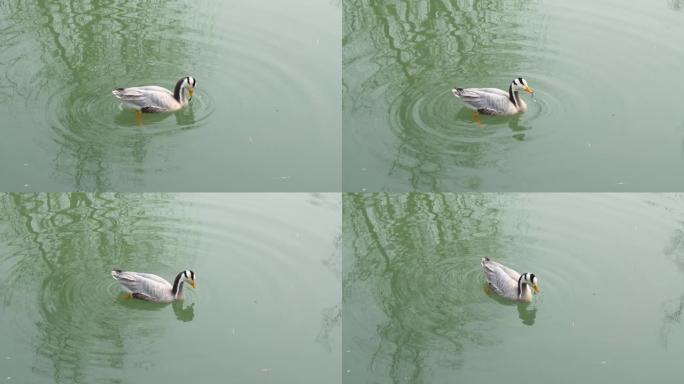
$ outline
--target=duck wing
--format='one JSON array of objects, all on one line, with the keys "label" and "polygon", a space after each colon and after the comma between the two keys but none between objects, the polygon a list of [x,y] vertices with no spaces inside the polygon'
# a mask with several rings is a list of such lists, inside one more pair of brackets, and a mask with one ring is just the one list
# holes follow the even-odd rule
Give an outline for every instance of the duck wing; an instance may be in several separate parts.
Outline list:
[{"label": "duck wing", "polygon": [[157,86],[141,86],[143,87],[117,88],[112,91],[116,98],[129,105],[138,109],[145,110],[145,112],[158,112],[176,109],[181,105],[174,97],[172,92],[165,88]]},{"label": "duck wing", "polygon": [[452,91],[455,96],[463,101],[464,104],[469,107],[483,113],[490,114],[501,114],[506,112],[509,108],[510,102],[508,93],[502,90],[495,88],[455,88]]},{"label": "duck wing", "polygon": [[172,286],[169,282],[158,276],[151,274],[117,270],[112,270],[112,277],[119,282],[124,289],[133,294],[136,298],[140,298],[151,301],[173,301]]},{"label": "duck wing", "polygon": [[513,270],[487,258],[482,258],[481,262],[486,278],[495,293],[508,298],[516,298],[518,293],[518,288],[517,279],[519,278],[520,274]]}]

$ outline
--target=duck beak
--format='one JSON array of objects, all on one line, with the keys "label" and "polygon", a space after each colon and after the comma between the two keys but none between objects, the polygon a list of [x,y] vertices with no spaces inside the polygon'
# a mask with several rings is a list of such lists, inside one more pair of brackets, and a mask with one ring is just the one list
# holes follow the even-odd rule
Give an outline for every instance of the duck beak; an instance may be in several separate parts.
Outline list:
[{"label": "duck beak", "polygon": [[534,90],[530,87],[527,85],[526,84],[524,90],[529,93],[534,93]]},{"label": "duck beak", "polygon": [[192,285],[193,289],[196,288],[196,283],[194,279],[191,281],[191,287]]},{"label": "duck beak", "polygon": [[535,284],[532,286],[535,293],[539,293],[540,291],[540,289],[538,285],[536,284]]},{"label": "duck beak", "polygon": [[194,92],[194,88],[192,87],[190,88],[189,89],[189,96],[192,97],[193,97]]}]

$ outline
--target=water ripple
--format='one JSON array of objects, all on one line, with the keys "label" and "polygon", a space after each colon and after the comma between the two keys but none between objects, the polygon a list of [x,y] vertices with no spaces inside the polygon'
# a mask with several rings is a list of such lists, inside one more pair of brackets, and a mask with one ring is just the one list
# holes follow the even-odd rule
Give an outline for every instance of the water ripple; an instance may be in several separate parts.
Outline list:
[{"label": "water ripple", "polygon": [[[483,6],[477,3],[409,5],[392,2],[377,5],[354,0],[345,10],[344,63],[344,128],[350,144],[345,149],[345,161],[354,172],[374,170],[373,179],[367,172],[347,178],[358,181],[345,190],[422,190],[426,188],[442,190],[487,188],[525,190],[530,187],[506,176],[517,172],[512,163],[530,165],[540,155],[550,157],[541,147],[567,151],[567,141],[578,141],[580,146],[601,140],[612,142],[629,130],[635,135],[647,124],[643,109],[664,110],[662,104],[644,95],[642,84],[651,89],[669,89],[672,76],[661,76],[678,66],[683,48],[673,34],[666,34],[663,22],[673,31],[680,24],[675,13],[663,14],[662,10],[642,2],[625,7],[616,2],[594,3],[531,2]],[[494,87],[506,90],[512,78],[523,76],[536,91],[534,96],[523,94],[530,110],[518,116],[509,118],[481,116],[485,127],[478,130],[469,110],[449,93],[452,87]],[[535,173],[542,175],[559,171],[554,168]],[[602,138],[595,128],[600,120],[601,127]],[[509,183],[500,186],[497,176]]]},{"label": "water ripple", "polygon": [[[191,335],[193,342],[182,347],[189,352],[183,361],[204,362],[206,353],[192,347],[205,345],[218,337],[237,343],[248,342],[234,334],[251,334],[274,328],[272,320],[298,334],[297,339],[301,343],[302,332],[312,339],[318,334],[328,335],[326,341],[334,344],[334,321],[320,320],[322,310],[334,308],[330,268],[323,265],[336,255],[334,248],[339,240],[339,202],[335,196],[206,194],[73,194],[30,194],[0,195],[0,237],[6,251],[0,259],[0,302],[5,306],[3,322],[16,330],[16,342],[36,352],[33,366],[35,374],[52,376],[57,381],[73,381],[77,377],[115,377],[132,361],[148,368],[160,364],[160,349],[178,342],[177,336]],[[113,268],[153,273],[171,281],[180,270],[188,268],[196,271],[197,289],[185,288],[185,301],[166,305],[127,299],[121,287],[109,274]],[[205,332],[184,332],[183,323],[199,321],[202,327],[216,327]],[[322,249],[332,249],[331,255],[320,254]]]}]

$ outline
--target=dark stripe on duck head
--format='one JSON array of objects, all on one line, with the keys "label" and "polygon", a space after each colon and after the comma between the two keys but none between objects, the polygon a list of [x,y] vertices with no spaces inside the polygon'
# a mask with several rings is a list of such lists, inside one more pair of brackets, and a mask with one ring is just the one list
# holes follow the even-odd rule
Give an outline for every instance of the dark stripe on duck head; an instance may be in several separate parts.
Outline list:
[{"label": "dark stripe on duck head", "polygon": [[185,271],[181,272],[176,276],[173,285],[172,293],[175,297],[179,291],[179,290],[183,283],[181,277],[184,275]]},{"label": "dark stripe on duck head", "polygon": [[[518,106],[517,104],[516,97],[515,99],[513,88],[512,90],[513,85],[512,83],[509,87],[509,99],[516,107]],[[517,91],[516,92],[517,94]]]},{"label": "dark stripe on duck head", "polygon": [[181,100],[181,88],[184,81],[186,81],[187,77],[186,77],[179,79],[174,89],[174,97],[179,103]]}]

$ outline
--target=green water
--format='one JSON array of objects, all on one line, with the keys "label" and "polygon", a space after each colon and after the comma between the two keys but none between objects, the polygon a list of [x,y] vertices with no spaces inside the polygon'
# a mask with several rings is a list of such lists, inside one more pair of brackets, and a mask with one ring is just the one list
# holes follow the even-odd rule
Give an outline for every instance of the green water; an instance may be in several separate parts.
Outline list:
[{"label": "green water", "polygon": [[[283,383],[332,383],[341,382],[340,289],[340,195],[268,194],[106,194],[1,194],[0,204],[0,381],[10,383],[165,383],[190,382]],[[122,290],[109,273],[114,268],[155,273],[169,280],[186,267],[196,272],[197,289],[186,288],[184,302],[162,305],[122,299]]]},{"label": "green water", "polygon": [[[343,2],[343,190],[353,192],[368,191],[532,191],[671,191],[684,189],[681,170],[684,165],[684,110],[681,106],[684,68],[684,15],[680,1],[544,1],[425,1],[421,2],[352,0]],[[478,129],[469,111],[450,93],[453,86],[507,88],[513,78],[523,76],[536,91],[535,96],[523,95],[530,109],[516,118],[483,117],[484,129]]]},{"label": "green water", "polygon": [[[684,306],[684,195],[650,194],[348,194],[343,197],[343,383],[465,383],[488,382],[527,383],[588,383],[678,381],[684,344],[682,313]],[[486,255],[522,272],[533,272],[539,277],[541,292],[530,305],[520,305],[496,299],[485,291],[485,280],[478,260]]]},{"label": "green water", "polygon": [[[122,0],[69,2],[5,0],[0,5],[0,109],[3,137],[0,141],[0,191],[331,191],[340,191],[341,58],[340,41],[341,5],[337,2],[305,0],[257,2],[244,0],[131,2]],[[188,107],[176,113],[145,116],[143,127],[137,125],[132,110],[123,110],[111,93],[112,88],[141,85],[158,85],[172,89],[177,79],[188,74],[197,78],[196,94]]]}]

